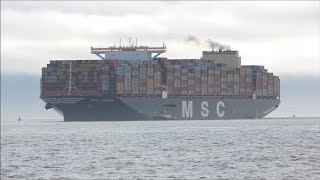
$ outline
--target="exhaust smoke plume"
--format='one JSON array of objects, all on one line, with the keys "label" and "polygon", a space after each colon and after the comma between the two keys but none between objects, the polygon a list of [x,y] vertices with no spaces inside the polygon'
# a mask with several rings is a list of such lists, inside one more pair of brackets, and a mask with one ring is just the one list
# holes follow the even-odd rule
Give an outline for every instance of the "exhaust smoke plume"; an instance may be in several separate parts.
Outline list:
[{"label": "exhaust smoke plume", "polygon": [[188,35],[190,36],[187,36],[185,40],[188,42],[192,42],[199,46],[200,44],[201,46],[201,41],[196,37],[192,35]]},{"label": "exhaust smoke plume", "polygon": [[208,46],[213,50],[211,51],[217,50],[221,50],[219,49],[224,50],[231,49],[231,47],[227,45],[222,44],[218,42],[214,41],[210,39],[209,39],[206,41],[201,41],[200,39],[193,35],[190,35],[185,38],[186,43],[187,42],[191,42],[198,46],[204,46],[204,47]]},{"label": "exhaust smoke plume", "polygon": [[207,40],[207,41],[209,45],[212,49],[213,50],[218,49],[227,50],[225,49],[230,49],[230,46],[221,44],[221,43],[213,41],[210,39]]}]

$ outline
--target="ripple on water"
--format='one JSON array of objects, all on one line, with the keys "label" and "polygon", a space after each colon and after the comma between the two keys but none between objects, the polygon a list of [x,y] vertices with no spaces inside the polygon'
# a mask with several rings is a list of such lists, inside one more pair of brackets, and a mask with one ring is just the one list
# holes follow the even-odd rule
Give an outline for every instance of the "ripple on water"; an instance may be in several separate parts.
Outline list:
[{"label": "ripple on water", "polygon": [[69,179],[103,179],[107,177],[111,179],[320,179],[320,130],[314,127],[320,127],[320,120],[290,120],[279,119],[263,121],[259,120],[241,121],[198,121],[130,122],[61,123],[49,122],[32,122],[23,126],[9,125],[1,135],[1,179],[48,179],[52,178]]}]

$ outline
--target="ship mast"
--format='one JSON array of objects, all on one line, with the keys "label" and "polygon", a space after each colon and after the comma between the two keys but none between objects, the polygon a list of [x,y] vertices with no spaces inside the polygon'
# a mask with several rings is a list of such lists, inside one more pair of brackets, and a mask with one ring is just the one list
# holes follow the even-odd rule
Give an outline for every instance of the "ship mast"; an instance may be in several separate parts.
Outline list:
[{"label": "ship mast", "polygon": [[72,63],[70,60],[69,65],[69,78],[68,83],[64,90],[66,90],[68,87],[68,96],[72,95],[71,94],[71,92],[72,88],[73,88],[78,91],[72,80]]}]

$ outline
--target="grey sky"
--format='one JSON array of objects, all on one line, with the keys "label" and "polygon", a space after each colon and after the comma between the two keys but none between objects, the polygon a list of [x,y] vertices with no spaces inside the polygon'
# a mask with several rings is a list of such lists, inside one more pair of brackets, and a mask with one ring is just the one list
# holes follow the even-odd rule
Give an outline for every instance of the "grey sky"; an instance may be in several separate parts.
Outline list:
[{"label": "grey sky", "polygon": [[300,74],[316,76],[320,76],[320,1],[306,2],[190,2],[110,2],[77,2],[73,1],[67,2],[28,2],[1,2],[1,70],[5,72],[25,72],[40,74],[41,68],[51,59],[97,59],[89,50],[90,46],[111,45],[118,44],[120,36],[123,43],[127,43],[128,37],[138,38],[140,44],[157,45],[167,44],[168,52],[164,55],[170,58],[199,58],[202,50],[208,50],[208,47],[185,41],[186,37],[190,35],[197,36],[203,43],[209,38],[230,46],[235,49],[239,50],[243,64],[256,64],[263,65],[271,71],[278,75],[288,75]]}]

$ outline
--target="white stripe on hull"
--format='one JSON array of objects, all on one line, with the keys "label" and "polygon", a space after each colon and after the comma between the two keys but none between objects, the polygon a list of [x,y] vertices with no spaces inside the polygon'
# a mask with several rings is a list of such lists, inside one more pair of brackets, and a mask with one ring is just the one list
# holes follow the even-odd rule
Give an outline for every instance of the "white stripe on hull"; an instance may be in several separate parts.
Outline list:
[{"label": "white stripe on hull", "polygon": [[50,103],[54,105],[61,104],[74,104],[81,101],[82,100],[86,98],[43,98],[43,100],[44,100],[48,103]]},{"label": "white stripe on hull", "polygon": [[54,105],[59,104],[74,104],[78,102],[48,102]]}]

